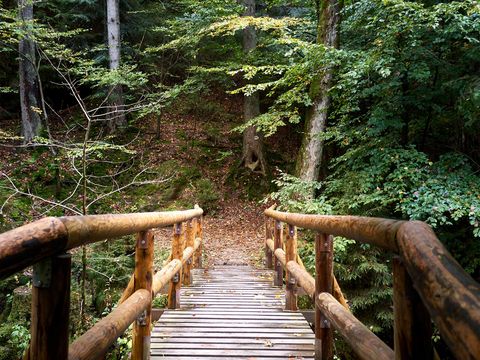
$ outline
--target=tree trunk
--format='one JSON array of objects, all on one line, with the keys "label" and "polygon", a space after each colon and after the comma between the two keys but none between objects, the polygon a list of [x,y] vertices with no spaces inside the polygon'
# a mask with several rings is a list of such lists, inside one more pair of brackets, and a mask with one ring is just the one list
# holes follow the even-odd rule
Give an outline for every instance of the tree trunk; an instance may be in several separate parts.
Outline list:
[{"label": "tree trunk", "polygon": [[[241,164],[253,171],[266,175],[266,162],[263,150],[263,136],[258,132],[254,126],[250,126],[243,132],[243,147]],[[259,103],[259,96],[258,92],[256,92],[249,96],[244,96],[244,117],[245,123],[260,114]],[[254,27],[246,27],[243,31],[243,50],[246,55],[256,47],[256,35]],[[255,0],[244,0],[245,11],[243,16],[255,16]]]},{"label": "tree trunk", "polygon": [[[110,70],[115,70],[119,68],[120,62],[120,49],[121,45],[120,32],[120,23],[119,0],[107,0],[107,29],[108,37],[109,59],[109,66]],[[107,113],[108,124],[110,132],[114,133],[117,129],[126,127],[127,124],[124,112],[123,92],[121,85],[111,87],[109,99],[110,106]]]},{"label": "tree trunk", "polygon": [[[333,69],[326,69],[323,73],[317,76],[312,83],[310,89],[310,95],[313,101],[313,105],[307,112],[306,116],[304,137],[297,161],[297,175],[304,180],[313,181],[318,181],[324,150],[324,141],[320,135],[325,132],[327,125],[327,121],[331,99],[328,92],[332,85]],[[339,15],[340,7],[340,0],[316,0],[318,25],[317,26],[317,43],[322,43],[328,46],[338,48],[338,30],[340,19]]]},{"label": "tree trunk", "polygon": [[39,84],[35,67],[36,61],[35,48],[35,44],[29,35],[29,29],[32,25],[27,22],[33,21],[33,3],[28,0],[18,0],[20,18],[23,23],[22,30],[25,31],[25,36],[19,41],[19,81],[20,101],[22,124],[22,135],[24,138],[24,143],[28,143],[36,136],[40,134],[42,127],[40,113]]}]

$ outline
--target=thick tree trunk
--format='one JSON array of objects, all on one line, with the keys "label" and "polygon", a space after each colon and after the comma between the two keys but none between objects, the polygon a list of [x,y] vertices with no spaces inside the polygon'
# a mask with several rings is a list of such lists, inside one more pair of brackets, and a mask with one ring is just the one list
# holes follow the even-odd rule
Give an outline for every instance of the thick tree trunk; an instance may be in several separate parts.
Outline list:
[{"label": "thick tree trunk", "polygon": [[[258,132],[254,126],[250,126],[243,132],[243,141],[242,164],[253,171],[266,175],[266,162],[263,150],[263,136]],[[246,122],[260,114],[259,95],[256,91],[255,93],[249,96],[244,96],[244,120]],[[254,27],[248,27],[243,30],[243,51],[246,54],[256,48],[256,35]],[[243,16],[255,16],[255,0],[244,0],[245,11]]]},{"label": "thick tree trunk", "polygon": [[[118,69],[120,64],[120,50],[121,46],[120,31],[120,23],[119,0],[107,0],[107,29],[108,37],[109,59],[109,68],[112,70]],[[115,133],[117,129],[126,127],[127,124],[124,112],[123,94],[121,85],[116,85],[110,91],[110,100],[109,98],[110,107],[108,111],[107,116],[109,123],[109,129],[111,133]]]},{"label": "thick tree trunk", "polygon": [[29,27],[32,25],[28,23],[33,20],[33,3],[28,0],[18,0],[20,18],[23,23],[23,31],[25,31],[25,36],[19,41],[19,81],[20,101],[22,125],[22,134],[25,144],[29,142],[36,136],[40,134],[42,127],[40,112],[39,86],[36,69],[35,43],[29,36]]},{"label": "thick tree trunk", "polygon": [[[332,69],[327,69],[315,79],[311,85],[310,91],[310,95],[313,101],[313,106],[308,110],[305,123],[305,132],[301,147],[297,161],[297,175],[304,180],[313,181],[317,181],[319,177],[322,161],[324,149],[324,141],[320,135],[325,132],[327,125],[327,121],[331,100],[328,92],[332,85]],[[338,29],[340,20],[339,16],[340,4],[339,0],[316,0],[318,21],[317,32],[317,42],[333,47],[338,47]]]}]

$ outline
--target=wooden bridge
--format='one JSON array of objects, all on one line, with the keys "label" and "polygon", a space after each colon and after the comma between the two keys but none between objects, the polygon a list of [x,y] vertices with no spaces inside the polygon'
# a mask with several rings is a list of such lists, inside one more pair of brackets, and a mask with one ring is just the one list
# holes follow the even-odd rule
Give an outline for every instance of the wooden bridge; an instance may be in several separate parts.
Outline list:
[{"label": "wooden bridge", "polygon": [[[265,242],[266,270],[237,267],[202,269],[202,208],[183,211],[45,218],[0,235],[0,278],[4,278],[33,264],[32,295],[31,342],[23,359],[89,359],[103,359],[111,346],[133,323],[132,359],[171,359],[301,358],[333,359],[333,330],[337,331],[360,359],[432,359],[436,356],[432,341],[432,322],[457,359],[480,359],[480,287],[455,261],[425,223],[363,217],[308,215],[279,212],[271,208],[266,210]],[[116,308],[70,345],[68,338],[71,258],[68,251],[82,245],[137,233],[134,273]],[[349,310],[333,274],[333,236],[341,236],[380,247],[392,253],[394,278],[394,348],[390,348],[358,320]],[[172,250],[169,263],[154,275],[153,270],[154,243],[151,229],[173,225]],[[305,269],[297,253],[297,227],[315,231],[316,275],[314,279]],[[297,309],[297,290],[300,286],[315,302],[314,333]],[[168,308],[152,328],[152,299],[168,285]]]}]

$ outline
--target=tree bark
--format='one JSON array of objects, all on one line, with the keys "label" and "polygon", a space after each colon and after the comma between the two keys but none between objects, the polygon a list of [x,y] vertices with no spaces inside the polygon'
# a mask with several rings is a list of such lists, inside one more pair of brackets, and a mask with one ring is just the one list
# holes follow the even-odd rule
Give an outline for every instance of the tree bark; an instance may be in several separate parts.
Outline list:
[{"label": "tree bark", "polygon": [[[306,116],[304,137],[297,161],[297,175],[304,180],[313,181],[318,181],[324,150],[324,141],[320,135],[326,131],[329,110],[331,99],[328,92],[332,85],[333,71],[330,67],[317,76],[312,83],[310,89],[310,96],[313,101],[313,105],[307,112]],[[338,48],[339,37],[338,34],[338,29],[340,21],[340,0],[316,0],[317,14],[317,43],[332,47]]]},{"label": "tree bark", "polygon": [[[120,27],[119,0],[107,0],[107,28],[108,38],[109,60],[109,66],[110,70],[115,70],[119,68],[121,56],[120,53],[121,48]],[[124,107],[122,85],[115,85],[110,90],[109,102],[110,104],[107,114],[108,123],[110,132],[113,133],[117,131],[117,129],[126,127],[127,124],[124,112]]]},{"label": "tree bark", "polygon": [[[250,126],[243,132],[243,147],[241,164],[252,171],[266,175],[266,162],[263,149],[263,137],[261,133],[256,131],[256,127]],[[244,121],[246,122],[259,115],[260,113],[259,96],[258,91],[249,96],[244,96]],[[256,47],[256,33],[254,28],[249,26],[243,30],[243,50],[246,55]],[[245,11],[243,16],[255,16],[255,0],[244,0]]]},{"label": "tree bark", "polygon": [[19,43],[19,83],[20,101],[22,125],[21,133],[24,139],[24,143],[28,143],[36,136],[40,135],[42,127],[40,112],[39,85],[35,66],[36,62],[35,45],[34,41],[29,36],[31,24],[27,24],[33,20],[33,3],[28,0],[18,0],[19,14],[21,20],[23,24],[21,29],[26,33]]}]

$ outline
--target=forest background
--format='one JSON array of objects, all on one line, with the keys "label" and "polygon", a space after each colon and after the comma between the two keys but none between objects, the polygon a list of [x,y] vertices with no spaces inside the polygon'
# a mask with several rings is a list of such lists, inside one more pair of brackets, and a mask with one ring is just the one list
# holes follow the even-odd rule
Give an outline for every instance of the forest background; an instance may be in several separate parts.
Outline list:
[{"label": "forest background", "polygon": [[[95,0],[0,1],[0,229],[4,231],[44,216],[161,210],[189,208],[197,201],[210,217],[247,219],[250,213],[261,214],[261,203],[277,202],[282,209],[306,213],[343,214],[424,220],[429,223],[460,264],[478,281],[480,277],[480,6],[477,1],[325,0],[260,1],[198,0],[159,1]],[[70,338],[75,338],[113,308],[133,269],[133,240],[126,238],[120,242],[100,244],[74,253]],[[345,239],[335,238],[335,272],[355,315],[386,341],[392,343],[391,254]],[[19,358],[28,344],[30,269],[0,283],[0,359]],[[314,272],[312,235],[304,232],[300,252],[308,269]],[[126,358],[130,345],[128,334],[119,339],[109,356],[113,359]],[[336,350],[338,358],[351,358],[349,350],[338,343]],[[450,357],[438,335],[433,338],[442,357]],[[252,247],[246,261],[259,262],[259,247]]]}]

